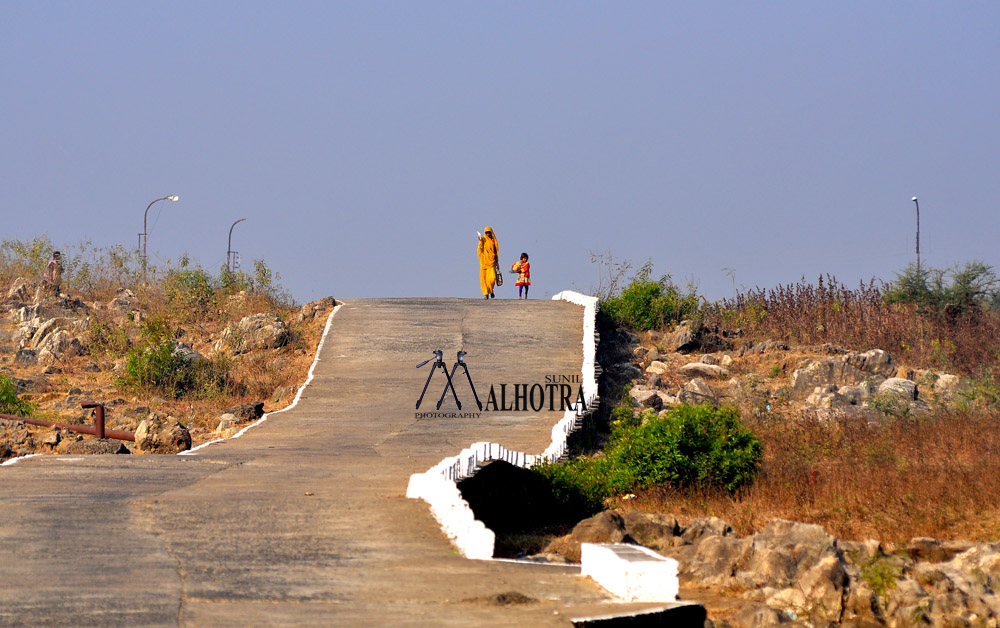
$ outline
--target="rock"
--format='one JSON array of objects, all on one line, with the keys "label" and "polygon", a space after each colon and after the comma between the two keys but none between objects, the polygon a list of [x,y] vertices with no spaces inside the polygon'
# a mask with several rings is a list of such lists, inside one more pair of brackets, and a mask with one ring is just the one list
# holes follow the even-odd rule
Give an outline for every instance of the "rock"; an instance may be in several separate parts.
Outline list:
[{"label": "rock", "polygon": [[141,421],[135,432],[135,443],[138,450],[143,453],[175,454],[191,448],[191,439],[190,432],[173,417],[164,417],[154,412],[148,418]]},{"label": "rock", "polygon": [[710,536],[731,536],[735,534],[734,530],[728,522],[716,517],[706,517],[693,519],[681,532],[680,536],[686,541],[690,543],[698,543],[704,538]]},{"label": "rock", "polygon": [[885,380],[878,386],[878,394],[884,394],[891,395],[903,400],[911,401],[916,399],[918,395],[917,385],[913,382],[907,379],[897,378],[893,377]]},{"label": "rock", "polygon": [[58,428],[54,428],[46,433],[42,440],[42,443],[51,447],[58,445],[61,440],[61,436],[60,432]]},{"label": "rock", "polygon": [[814,621],[819,620],[829,622],[836,622],[840,620],[843,608],[844,591],[849,581],[844,566],[838,556],[828,555],[821,558],[817,564],[805,572],[798,582],[798,590],[802,591],[806,601],[803,611]]},{"label": "rock", "polygon": [[656,549],[664,549],[672,546],[674,537],[678,536],[680,528],[676,518],[671,515],[656,513],[648,513],[636,511],[630,511],[622,514],[623,521],[626,533],[638,543]]},{"label": "rock", "polygon": [[764,529],[753,536],[749,559],[744,567],[740,568],[759,586],[763,584],[780,588],[789,587],[802,573],[811,568],[826,556],[837,556],[836,539],[827,533],[821,526],[777,519],[770,522]]},{"label": "rock", "polygon": [[974,544],[970,542],[960,541],[940,541],[936,539],[927,537],[914,537],[907,544],[903,550],[912,560],[919,562],[930,562],[934,563],[947,562],[972,548]]},{"label": "rock", "polygon": [[36,290],[36,286],[23,278],[17,277],[14,281],[7,293],[6,298],[8,301],[12,301],[24,303],[32,300],[32,296]]},{"label": "rock", "polygon": [[713,390],[703,379],[696,377],[686,384],[680,393],[677,397],[680,402],[692,405],[711,404],[715,405],[717,401]]},{"label": "rock", "polygon": [[198,363],[207,359],[204,356],[187,344],[182,342],[175,342],[172,354],[185,360],[190,363]]},{"label": "rock", "polygon": [[228,413],[220,415],[218,424],[215,430],[216,434],[224,438],[228,438],[230,437],[241,429],[238,418],[234,414]]},{"label": "rock", "polygon": [[646,375],[645,382],[647,387],[653,389],[661,388],[664,384],[664,381],[660,374],[655,373],[651,373]]},{"label": "rock", "polygon": [[218,351],[228,348],[238,355],[255,350],[274,349],[287,345],[291,337],[286,324],[276,315],[272,313],[262,313],[244,317],[237,325],[227,325],[214,347]]},{"label": "rock", "polygon": [[646,374],[653,374],[662,375],[666,374],[670,371],[669,367],[666,363],[659,361],[652,361],[645,369]]},{"label": "rock", "polygon": [[335,307],[336,303],[332,295],[319,300],[308,303],[302,306],[299,313],[296,318],[296,323],[300,323],[306,320],[311,320]]},{"label": "rock", "polygon": [[122,288],[117,291],[114,298],[110,302],[109,304],[112,308],[117,309],[123,312],[127,312],[136,309],[137,298],[134,292],[126,288]]},{"label": "rock", "polygon": [[261,418],[264,414],[263,407],[263,402],[257,402],[253,403],[244,403],[224,410],[223,413],[233,414],[239,422],[244,423],[252,422]]},{"label": "rock", "polygon": [[720,361],[720,365],[724,367],[728,367],[733,364],[734,360],[730,355],[726,354],[722,356]]},{"label": "rock", "polygon": [[645,358],[651,361],[655,361],[659,360],[660,356],[660,352],[655,347],[648,350],[645,355]]},{"label": "rock", "polygon": [[932,387],[933,392],[937,395],[947,400],[955,399],[957,396],[967,392],[972,388],[969,382],[955,375],[949,374],[941,374],[935,378]]},{"label": "rock", "polygon": [[131,454],[128,448],[123,442],[107,438],[103,439],[89,438],[74,441],[67,445],[64,451],[69,454]]},{"label": "rock", "polygon": [[580,544],[585,542],[590,543],[634,543],[633,539],[627,534],[623,517],[619,514],[609,511],[605,511],[588,519],[583,520],[575,526],[570,534],[553,540],[547,547],[543,549],[541,553],[556,553],[566,557],[575,562],[580,562]]},{"label": "rock", "polygon": [[729,376],[729,371],[720,366],[698,362],[693,362],[680,367],[677,371],[677,373],[686,377],[702,377],[714,379],[723,379]]},{"label": "rock", "polygon": [[678,574],[682,583],[702,587],[723,587],[731,583],[738,564],[743,558],[749,546],[749,539],[740,539],[734,536],[725,536],[707,535],[697,544],[693,558],[682,562]]},{"label": "rock", "polygon": [[787,343],[781,341],[770,340],[743,347],[740,351],[740,355],[755,354],[761,354],[773,351],[788,351],[790,347]]},{"label": "rock", "polygon": [[31,349],[19,349],[15,355],[14,362],[23,366],[29,366],[37,364],[38,361],[37,352]]},{"label": "rock", "polygon": [[612,365],[609,374],[613,374],[615,379],[621,381],[629,381],[638,378],[642,376],[642,370],[636,365],[630,362],[623,362]]},{"label": "rock", "polygon": [[719,365],[719,358],[711,354],[704,354],[699,358],[699,362],[709,365]]},{"label": "rock", "polygon": [[276,388],[273,392],[270,400],[272,403],[276,403],[284,399],[289,399],[294,397],[298,389],[296,385],[287,385]]},{"label": "rock", "polygon": [[675,328],[672,334],[664,338],[665,343],[667,344],[669,349],[675,352],[686,353],[696,350],[700,345],[700,338],[702,330],[702,326],[700,322],[692,321],[681,321]]},{"label": "rock", "polygon": [[101,372],[101,368],[96,362],[90,362],[80,367],[80,370],[84,372],[93,372],[91,373]]},{"label": "rock", "polygon": [[863,353],[848,354],[845,358],[846,363],[863,372],[871,374],[879,375],[886,378],[892,377],[896,372],[897,368],[890,354],[880,349],[874,349]]},{"label": "rock", "polygon": [[654,408],[658,410],[663,407],[662,400],[657,393],[657,391],[651,390],[641,386],[633,386],[629,391],[629,396],[635,403],[644,407]]}]

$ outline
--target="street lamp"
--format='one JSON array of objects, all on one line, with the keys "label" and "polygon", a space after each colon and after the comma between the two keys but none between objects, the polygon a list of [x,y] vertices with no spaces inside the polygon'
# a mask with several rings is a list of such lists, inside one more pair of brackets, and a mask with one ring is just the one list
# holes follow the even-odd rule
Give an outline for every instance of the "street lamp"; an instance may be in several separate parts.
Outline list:
[{"label": "street lamp", "polygon": [[179,200],[179,195],[172,195],[160,198],[159,198],[151,202],[147,207],[144,214],[143,232],[139,234],[142,247],[143,272],[144,282],[147,280],[147,254],[146,250],[147,232],[147,218],[149,210],[156,202],[167,200],[175,202]]},{"label": "street lamp", "polygon": [[915,195],[912,199],[912,202],[914,202],[916,209],[916,252],[917,274],[920,278],[920,263],[919,240],[919,206],[918,199]]},{"label": "street lamp", "polygon": [[229,236],[227,248],[227,263],[229,267],[229,270],[231,273],[235,271],[235,263],[234,254],[235,252],[231,250],[231,241],[233,229],[237,223],[247,220],[245,218],[241,218],[233,223],[229,231]]}]

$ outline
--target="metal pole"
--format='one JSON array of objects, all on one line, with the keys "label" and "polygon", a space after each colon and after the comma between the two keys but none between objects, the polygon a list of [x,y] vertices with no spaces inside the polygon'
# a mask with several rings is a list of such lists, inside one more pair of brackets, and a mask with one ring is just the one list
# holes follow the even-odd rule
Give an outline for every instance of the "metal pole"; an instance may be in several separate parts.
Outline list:
[{"label": "metal pole", "polygon": [[920,275],[920,267],[919,234],[919,205],[917,197],[913,197],[912,200],[914,202],[916,209],[916,258],[917,270],[918,278]]},{"label": "metal pole", "polygon": [[233,260],[233,252],[231,249],[231,241],[233,229],[238,223],[246,220],[245,218],[241,218],[233,223],[229,231],[229,235],[227,249],[227,263],[229,266],[230,273],[235,271]]},{"label": "metal pole", "polygon": [[144,213],[143,233],[139,234],[141,238],[142,250],[142,256],[143,274],[144,284],[147,280],[147,251],[146,247],[147,235],[147,219],[149,209],[157,202],[165,200],[175,201],[179,200],[179,195],[170,195],[170,196],[159,198],[151,202],[147,207]]}]

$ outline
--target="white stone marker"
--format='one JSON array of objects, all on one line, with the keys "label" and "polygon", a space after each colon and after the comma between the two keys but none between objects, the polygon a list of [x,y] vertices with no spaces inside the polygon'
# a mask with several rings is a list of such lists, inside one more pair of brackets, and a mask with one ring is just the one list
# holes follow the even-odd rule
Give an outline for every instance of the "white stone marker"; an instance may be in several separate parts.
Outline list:
[{"label": "white stone marker", "polygon": [[677,600],[679,586],[677,577],[678,561],[665,557],[645,547],[628,544],[607,544],[581,543],[582,575],[589,576],[614,595],[628,602],[673,602]]}]

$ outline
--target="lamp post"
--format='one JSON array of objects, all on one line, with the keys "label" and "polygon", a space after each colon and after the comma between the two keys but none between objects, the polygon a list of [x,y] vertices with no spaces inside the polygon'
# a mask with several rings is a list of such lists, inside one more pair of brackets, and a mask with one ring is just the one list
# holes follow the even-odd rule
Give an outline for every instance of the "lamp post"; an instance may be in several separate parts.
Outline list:
[{"label": "lamp post", "polygon": [[918,199],[915,195],[912,199],[912,202],[914,202],[916,209],[916,257],[917,271],[918,279],[920,276],[920,263],[919,240],[919,206]]},{"label": "lamp post", "polygon": [[147,207],[144,214],[143,232],[139,234],[141,242],[142,248],[143,278],[145,283],[147,280],[147,258],[146,243],[148,234],[147,231],[147,219],[149,210],[152,206],[154,204],[160,201],[167,200],[175,202],[179,200],[179,195],[171,195],[165,197],[159,198],[151,202]]},{"label": "lamp post", "polygon": [[241,218],[233,223],[229,231],[229,236],[227,248],[227,263],[229,267],[229,270],[231,273],[235,271],[235,265],[234,252],[231,248],[231,241],[233,229],[238,223],[246,220],[245,218]]}]

